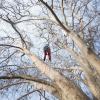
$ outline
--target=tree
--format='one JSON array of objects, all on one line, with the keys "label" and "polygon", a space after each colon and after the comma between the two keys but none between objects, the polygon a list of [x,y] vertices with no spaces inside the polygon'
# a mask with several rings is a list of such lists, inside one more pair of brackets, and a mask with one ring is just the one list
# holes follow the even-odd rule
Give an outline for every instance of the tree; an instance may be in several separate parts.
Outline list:
[{"label": "tree", "polygon": [[[1,55],[0,64],[2,75],[0,76],[2,89],[15,85],[16,89],[16,85],[27,84],[29,83],[37,89],[33,90],[22,96],[19,99],[37,91],[46,99],[47,99],[40,90],[43,90],[48,92],[55,96],[61,100],[81,100],[79,99],[86,100],[90,98],[81,90],[80,84],[75,84],[81,82],[87,85],[92,93],[94,100],[100,100],[100,71],[99,64],[100,66],[99,53],[99,47],[95,47],[100,41],[96,38],[100,38],[99,27],[99,14],[97,2],[100,0],[94,0],[90,1],[88,0],[84,1],[84,0],[80,1],[80,0],[76,1],[72,0],[59,0],[57,1],[53,0],[51,1],[49,0],[46,2],[43,0],[36,1],[30,0],[25,1],[13,0],[10,2],[6,1],[1,1],[0,5],[1,15],[0,13],[1,25],[6,24],[10,29],[2,28],[1,33],[3,33],[6,35],[1,35],[0,42],[1,40],[0,47],[0,51]],[[51,63],[47,62],[43,62],[41,58],[42,51],[37,49],[41,49],[42,45],[46,43],[49,43],[53,49],[52,55],[53,55],[52,59],[55,59]],[[36,42],[35,38],[38,38],[39,41]],[[85,74],[82,80],[83,73]],[[64,55],[61,51],[66,53]],[[91,7],[94,5],[93,9]]]}]

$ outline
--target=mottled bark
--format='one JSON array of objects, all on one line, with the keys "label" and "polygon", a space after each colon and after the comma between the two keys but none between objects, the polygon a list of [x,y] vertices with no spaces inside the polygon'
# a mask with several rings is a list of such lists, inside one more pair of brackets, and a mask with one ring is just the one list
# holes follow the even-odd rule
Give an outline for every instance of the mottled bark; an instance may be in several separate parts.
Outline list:
[{"label": "mottled bark", "polygon": [[55,85],[54,86],[55,88],[58,92],[60,98],[58,99],[63,100],[88,100],[88,97],[77,87],[73,84],[73,82],[66,78],[58,72],[53,69],[44,63],[33,54],[28,51],[27,49],[23,49],[25,54],[28,55],[28,56],[35,64],[39,70],[47,76],[53,81]]},{"label": "mottled bark", "polygon": [[[89,50],[89,49],[80,37],[66,25],[66,26],[62,23],[56,14],[53,10],[44,0],[40,0],[42,3],[44,5],[48,8],[54,17],[57,22],[65,32],[66,35],[69,34],[70,38],[74,41],[81,51],[81,53],[83,57],[85,60],[85,62],[81,61],[84,59],[81,58],[79,62],[80,64],[80,61],[82,65],[86,67],[84,68],[83,68],[87,75],[87,77],[88,85],[91,91],[95,97],[99,100],[100,98],[100,84],[98,83],[100,80],[100,66],[99,68],[100,64],[100,60],[98,59],[97,58],[94,52]],[[95,71],[92,72],[90,68],[89,69],[90,65],[92,65],[95,69],[97,71],[93,72]],[[77,57],[76,59],[78,59]],[[94,72],[95,74],[93,74]]]}]

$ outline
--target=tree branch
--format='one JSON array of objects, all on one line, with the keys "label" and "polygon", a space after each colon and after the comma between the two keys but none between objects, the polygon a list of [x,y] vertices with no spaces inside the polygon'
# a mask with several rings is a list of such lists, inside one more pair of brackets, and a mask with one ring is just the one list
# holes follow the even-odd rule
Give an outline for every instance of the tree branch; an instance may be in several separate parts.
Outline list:
[{"label": "tree branch", "polygon": [[81,53],[83,56],[90,64],[91,65],[96,68],[97,72],[100,74],[100,66],[99,68],[100,64],[100,59],[99,61],[93,51],[90,51],[92,53],[89,53],[89,48],[88,48],[81,38],[74,32],[70,29],[68,29],[68,28],[64,26],[55,13],[47,3],[42,0],[40,0],[43,4],[44,5],[49,9],[55,18],[56,20],[59,24],[65,31],[66,33],[65,34],[69,33],[69,35],[78,46],[80,48],[81,52]]},{"label": "tree branch", "polygon": [[67,31],[65,32],[68,32],[69,34],[70,30],[65,27],[62,23],[54,12],[52,8],[45,2],[42,0],[40,0],[51,12],[55,18],[56,20],[63,29]]},{"label": "tree branch", "polygon": [[11,47],[16,48],[22,50],[24,50],[20,47],[11,45],[5,44],[0,44],[0,46],[7,47]]},{"label": "tree branch", "polygon": [[[48,66],[39,59],[38,59],[36,55],[32,54],[31,52],[26,49],[25,48],[23,52],[27,55],[28,55],[28,56],[35,64],[40,71],[47,76],[53,81],[55,85],[54,86],[57,90],[61,98],[62,96],[61,97],[62,94],[66,96],[70,95],[69,98],[70,98],[71,96],[73,99],[76,94],[74,94],[75,93],[77,93],[79,95],[81,95],[81,98],[87,98],[86,94],[85,96],[84,94],[81,90],[72,83],[72,81],[71,81],[67,78],[66,78],[60,73],[56,71],[52,68]],[[64,99],[62,100],[67,100],[65,98],[67,97],[63,97]],[[73,94],[73,98],[72,95],[72,94],[69,93],[73,93]],[[66,88],[64,87],[61,86],[66,86]],[[72,87],[70,90],[69,87]]]},{"label": "tree branch", "polygon": [[51,86],[53,85],[47,81],[45,81],[41,79],[39,79],[35,77],[33,77],[29,75],[11,75],[9,76],[0,76],[0,79],[23,79],[31,81],[40,82],[38,83],[45,84]]},{"label": "tree branch", "polygon": [[[29,83],[35,87],[37,89],[45,90],[46,91],[56,96],[57,97],[59,97],[58,92],[55,88],[55,84],[53,83],[51,83],[47,81],[40,79],[38,79],[38,78],[27,75],[12,75],[8,76],[0,76],[0,79],[6,80],[6,79],[10,80],[8,79],[24,79],[25,81],[25,83]],[[18,83],[16,83],[4,86],[3,88],[0,88],[0,90],[9,86],[11,86],[16,85],[22,83],[20,82]],[[23,83],[24,83],[24,82],[23,81]]]}]

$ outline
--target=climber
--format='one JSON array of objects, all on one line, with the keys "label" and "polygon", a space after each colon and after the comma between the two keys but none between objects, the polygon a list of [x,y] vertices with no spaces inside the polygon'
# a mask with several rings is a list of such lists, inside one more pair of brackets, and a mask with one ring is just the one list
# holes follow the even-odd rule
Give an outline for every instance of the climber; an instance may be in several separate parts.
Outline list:
[{"label": "climber", "polygon": [[47,54],[49,59],[51,62],[51,51],[49,45],[50,44],[48,44],[44,46],[44,61],[45,61]]}]

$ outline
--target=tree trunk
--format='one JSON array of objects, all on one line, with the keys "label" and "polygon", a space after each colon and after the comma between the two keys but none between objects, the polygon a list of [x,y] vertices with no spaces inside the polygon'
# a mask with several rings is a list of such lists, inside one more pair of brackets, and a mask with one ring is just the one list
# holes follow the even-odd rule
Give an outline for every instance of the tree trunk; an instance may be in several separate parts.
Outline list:
[{"label": "tree trunk", "polygon": [[28,56],[35,64],[40,71],[47,76],[53,81],[55,85],[54,86],[57,91],[58,91],[59,95],[60,98],[58,99],[63,100],[89,100],[89,98],[77,87],[73,84],[73,82],[66,78],[58,72],[53,69],[49,66],[48,66],[39,59],[33,54],[31,54],[28,50],[24,49],[24,53],[28,55]]}]

